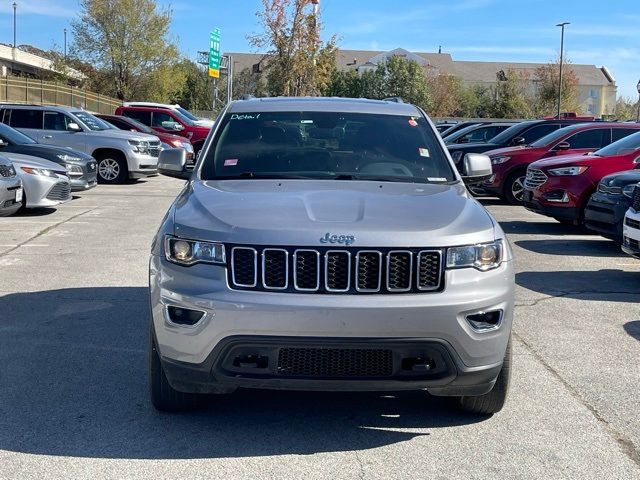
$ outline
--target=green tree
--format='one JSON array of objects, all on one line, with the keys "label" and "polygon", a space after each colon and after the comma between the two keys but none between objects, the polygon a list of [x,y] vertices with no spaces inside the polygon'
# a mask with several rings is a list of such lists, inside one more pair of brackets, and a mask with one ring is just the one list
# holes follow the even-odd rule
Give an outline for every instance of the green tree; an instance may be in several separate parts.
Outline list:
[{"label": "green tree", "polygon": [[[149,88],[157,88],[157,81],[172,82],[160,69],[165,69],[178,59],[177,47],[169,40],[168,36],[171,14],[169,10],[159,10],[155,0],[80,0],[80,16],[72,22],[74,37],[73,52],[82,60],[104,71],[113,85],[113,92],[119,99],[146,98],[149,94]],[[149,79],[155,74],[159,75],[155,82]]]},{"label": "green tree", "polygon": [[463,90],[461,82],[459,78],[452,75],[444,74],[433,76],[428,78],[428,86],[431,99],[431,106],[429,114],[435,117],[445,117],[456,116],[461,108]]},{"label": "green tree", "polygon": [[632,120],[637,120],[638,110],[640,106],[639,102],[637,100],[635,101],[628,97],[618,97],[616,101],[615,109],[614,114],[614,119],[623,121]]},{"label": "green tree", "polygon": [[[555,115],[557,112],[557,106],[559,75],[559,62],[542,65],[535,70],[535,82],[537,86],[536,97],[536,113],[539,115]],[[569,62],[563,66],[561,112],[571,112],[582,113],[579,101],[578,77],[571,67]]]},{"label": "green tree", "polygon": [[491,110],[490,116],[497,118],[529,118],[532,114],[532,102],[529,92],[529,84],[528,77],[513,70],[508,70],[506,73],[502,71],[498,73],[498,84],[494,87],[495,101]]},{"label": "green tree", "polygon": [[313,10],[311,0],[262,0],[263,10],[256,13],[264,32],[247,37],[251,44],[258,49],[266,51],[269,57],[267,68],[267,88],[270,95],[302,96],[307,95],[317,95],[328,87],[335,64],[336,39],[335,35],[325,42],[320,39],[321,24],[317,14]]}]

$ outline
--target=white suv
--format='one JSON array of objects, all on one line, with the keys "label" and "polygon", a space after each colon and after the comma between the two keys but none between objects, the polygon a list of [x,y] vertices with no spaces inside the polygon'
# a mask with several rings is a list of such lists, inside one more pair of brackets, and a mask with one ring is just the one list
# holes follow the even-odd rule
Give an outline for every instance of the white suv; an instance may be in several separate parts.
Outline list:
[{"label": "white suv", "polygon": [[161,142],[156,136],[119,130],[88,112],[79,108],[50,106],[22,105],[0,105],[0,121],[21,131],[40,143],[72,148],[92,155],[98,163],[98,182],[103,183],[122,183],[128,179],[143,178],[157,173],[158,156],[161,149]]}]

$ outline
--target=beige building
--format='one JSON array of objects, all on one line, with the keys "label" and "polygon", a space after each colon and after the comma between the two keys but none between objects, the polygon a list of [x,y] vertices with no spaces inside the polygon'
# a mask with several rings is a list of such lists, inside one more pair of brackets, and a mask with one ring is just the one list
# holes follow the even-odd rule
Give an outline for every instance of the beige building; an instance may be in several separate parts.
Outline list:
[{"label": "beige building", "polygon": [[[411,52],[401,48],[388,51],[351,50],[339,50],[336,57],[337,67],[342,70],[354,69],[360,72],[376,68],[377,64],[385,61],[388,57],[398,56],[418,62],[432,75],[449,74],[459,78],[467,85],[496,85],[498,81],[497,72],[512,70],[522,73],[533,79],[536,68],[544,64],[537,63],[454,61],[449,53],[433,53]],[[617,89],[614,78],[606,68],[593,65],[571,64],[570,68],[575,72],[579,82],[579,99],[584,113],[598,117],[613,114],[615,108]],[[227,53],[233,57],[234,71],[238,73],[245,69],[258,73],[263,69],[267,57],[261,54]],[[536,88],[535,81],[531,80],[532,91]]]}]

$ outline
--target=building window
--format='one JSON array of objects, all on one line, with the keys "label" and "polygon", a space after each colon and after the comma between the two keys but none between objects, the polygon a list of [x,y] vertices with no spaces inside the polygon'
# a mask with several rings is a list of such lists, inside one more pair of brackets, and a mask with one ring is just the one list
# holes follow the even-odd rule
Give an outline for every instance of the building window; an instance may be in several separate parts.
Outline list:
[{"label": "building window", "polygon": [[595,89],[590,89],[589,94],[590,98],[598,98],[598,91]]}]

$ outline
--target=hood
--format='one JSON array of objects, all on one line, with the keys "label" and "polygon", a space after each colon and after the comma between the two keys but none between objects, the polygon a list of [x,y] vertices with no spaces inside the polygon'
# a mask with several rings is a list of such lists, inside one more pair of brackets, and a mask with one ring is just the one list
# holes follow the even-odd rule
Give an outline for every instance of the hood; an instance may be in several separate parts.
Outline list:
[{"label": "hood", "polygon": [[71,148],[39,144],[22,144],[18,145],[12,145],[8,147],[5,147],[7,153],[14,153],[26,155],[30,155],[47,159],[54,159],[58,161],[57,155],[68,155],[71,157],[75,157],[81,159],[78,161],[72,161],[68,163],[84,164],[94,159],[91,156],[83,152],[71,149]]},{"label": "hood", "polygon": [[475,200],[469,197],[464,185],[438,185],[357,181],[289,180],[227,180],[223,181],[191,181],[175,202],[174,221],[175,234],[180,237],[240,244],[322,246],[320,239],[328,234],[355,236],[354,247],[441,247],[491,241],[495,239],[494,222],[484,208]]},{"label": "hood", "polygon": [[166,143],[173,141],[178,141],[182,143],[189,143],[189,140],[185,137],[173,134],[165,133],[161,133],[159,132],[155,134],[162,140],[160,141],[162,141]]},{"label": "hood", "polygon": [[111,129],[106,130],[96,131],[91,132],[97,134],[107,137],[129,140],[136,140],[141,141],[156,142],[160,140],[154,135],[147,134],[139,132],[135,132],[123,130]]},{"label": "hood", "polygon": [[65,169],[58,164],[45,159],[33,156],[14,153],[7,153],[3,155],[14,163],[15,166],[24,166],[36,168],[42,168],[52,170],[63,175],[67,175]]},{"label": "hood", "polygon": [[626,170],[628,171],[617,172],[617,173],[605,176],[601,181],[601,183],[610,187],[618,186],[619,187],[623,187],[627,185],[636,183],[640,182],[640,170]]},{"label": "hood", "polygon": [[527,153],[541,151],[546,151],[546,149],[540,148],[535,148],[523,145],[519,146],[516,146],[500,148],[492,149],[484,153],[490,156],[510,156],[517,155],[523,153]]},{"label": "hood", "polygon": [[[575,154],[571,155],[565,155],[538,160],[530,164],[530,168],[551,168],[567,166],[572,166],[578,164],[588,165],[589,163],[601,161],[604,157],[584,154]],[[609,159],[614,157],[605,157]]]}]

